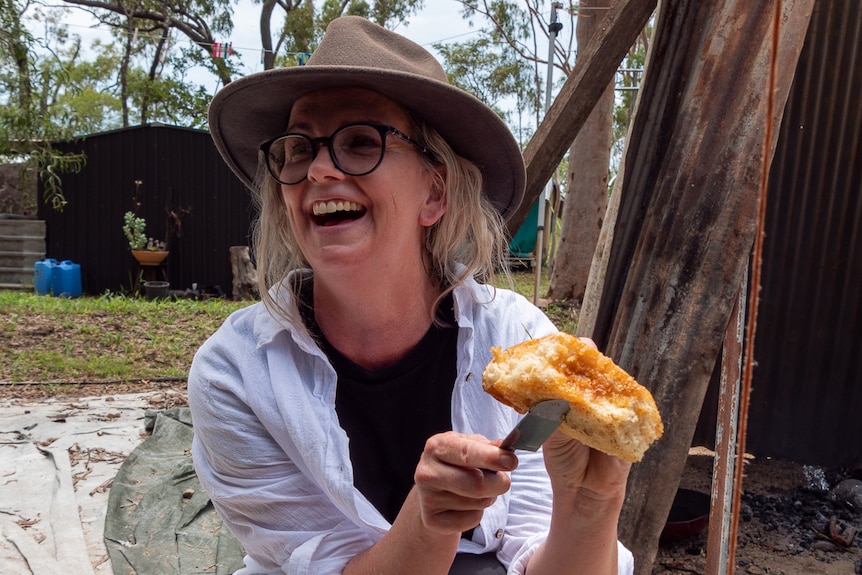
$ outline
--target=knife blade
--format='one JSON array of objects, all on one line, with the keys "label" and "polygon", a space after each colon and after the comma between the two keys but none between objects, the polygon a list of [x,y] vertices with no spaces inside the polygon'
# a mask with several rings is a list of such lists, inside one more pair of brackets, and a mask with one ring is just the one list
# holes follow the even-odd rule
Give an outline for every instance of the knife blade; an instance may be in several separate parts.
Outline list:
[{"label": "knife blade", "polygon": [[570,409],[569,403],[564,400],[547,400],[536,404],[504,439],[499,447],[512,451],[520,449],[522,450],[537,451],[546,440],[561,423],[563,419]]}]

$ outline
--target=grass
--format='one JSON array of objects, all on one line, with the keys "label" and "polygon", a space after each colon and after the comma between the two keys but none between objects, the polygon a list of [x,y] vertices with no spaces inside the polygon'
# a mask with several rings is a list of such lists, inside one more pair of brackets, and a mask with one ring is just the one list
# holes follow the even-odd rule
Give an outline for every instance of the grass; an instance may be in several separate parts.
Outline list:
[{"label": "grass", "polygon": [[[560,330],[570,333],[574,333],[577,326],[577,309],[564,302],[547,302],[539,305],[544,305],[544,311]],[[504,280],[498,281],[497,286],[513,289],[531,301],[534,301],[536,294],[536,277],[533,271],[519,271],[511,273],[512,281],[511,285]],[[547,268],[543,268],[538,291],[540,300],[548,292],[550,280]]]},{"label": "grass", "polygon": [[[56,384],[90,382],[130,382],[148,379],[185,379],[195,351],[221,324],[230,313],[252,303],[215,299],[200,300],[172,299],[155,301],[115,294],[67,299],[16,291],[0,291],[0,382],[35,382]],[[549,304],[544,310],[560,329],[573,332],[575,324],[572,309],[558,304]],[[530,272],[513,273],[513,288],[530,300],[534,298],[535,276]],[[539,293],[547,293],[548,278],[544,276]]]},{"label": "grass", "polygon": [[123,381],[164,378],[185,378],[195,350],[222,323],[229,313],[250,303],[214,299],[198,301],[188,300],[163,300],[153,301],[113,294],[97,297],[57,298],[13,291],[0,291],[0,382],[52,382]]}]

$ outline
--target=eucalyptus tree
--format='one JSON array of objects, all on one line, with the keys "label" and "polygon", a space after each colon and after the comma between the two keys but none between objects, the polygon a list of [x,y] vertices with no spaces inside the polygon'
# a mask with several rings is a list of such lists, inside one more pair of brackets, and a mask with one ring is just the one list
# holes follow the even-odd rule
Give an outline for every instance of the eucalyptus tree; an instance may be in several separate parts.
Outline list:
[{"label": "eucalyptus tree", "polygon": [[[194,67],[200,67],[212,73],[223,86],[240,74],[238,60],[213,53],[218,38],[228,37],[233,29],[233,10],[238,3],[234,0],[180,0],[170,3],[152,0],[63,0],[67,4],[86,10],[102,25],[111,29],[123,51],[118,72],[123,126],[136,120],[142,123],[155,119],[205,128],[206,108],[210,95],[199,85],[187,81],[184,72]],[[343,14],[359,14],[384,25],[399,24],[422,6],[422,0],[379,0],[372,5],[362,1],[343,1],[327,0],[318,6],[311,0],[253,0],[260,10],[259,27],[264,69],[296,64],[295,53],[312,51],[329,21]],[[179,42],[178,36],[184,37],[189,42]],[[146,63],[136,69],[135,62]]]},{"label": "eucalyptus tree", "polygon": [[523,144],[530,136],[533,124],[530,117],[538,114],[540,107],[540,91],[536,85],[534,72],[527,62],[506,50],[500,51],[490,35],[480,32],[478,38],[466,42],[454,44],[435,44],[434,48],[440,53],[444,61],[444,66],[452,83],[473,94],[494,110],[515,130],[518,141]]},{"label": "eucalyptus tree", "polygon": [[[124,32],[127,55],[130,59],[136,40],[144,38],[159,38],[159,45],[152,56],[155,63],[162,59],[168,36],[167,31],[176,30],[206,54],[211,54],[217,38],[228,35],[233,28],[231,0],[179,0],[169,3],[156,0],[63,0],[66,4],[78,6],[90,12],[100,23]],[[236,71],[229,60],[224,58],[210,58],[203,61],[211,71],[224,83],[229,83]]]},{"label": "eucalyptus tree", "polygon": [[[45,201],[57,209],[62,209],[66,202],[62,192],[61,173],[80,171],[85,161],[83,154],[61,153],[52,147],[51,142],[66,138],[71,134],[77,118],[77,113],[54,105],[62,91],[62,83],[68,75],[69,66],[65,65],[54,50],[57,46],[39,41],[25,26],[25,15],[34,5],[26,0],[0,0],[0,161],[21,163],[22,172],[35,169],[43,183]],[[78,50],[74,47],[71,52],[73,63]],[[46,54],[40,61],[37,52]],[[22,176],[21,181],[29,180]]]},{"label": "eucalyptus tree", "polygon": [[[572,134],[572,144],[558,171],[566,174],[556,187],[565,199],[558,245],[548,254],[552,273],[548,298],[581,303],[609,192],[609,181],[616,166],[611,161],[611,149],[619,158],[633,105],[635,91],[624,91],[618,100],[611,82],[579,134]],[[482,22],[482,37],[489,39],[484,49],[518,59],[532,66],[535,90],[544,93],[548,84],[547,75],[556,75],[557,79],[552,85],[560,85],[572,72],[576,62],[578,45],[585,46],[593,35],[601,33],[600,23],[612,0],[583,0],[579,2],[547,2],[543,0],[456,0],[462,4],[462,16],[474,23]],[[640,77],[634,69],[643,64],[646,33],[621,67],[622,81],[634,90]],[[543,107],[537,106],[533,109],[536,125],[541,121]],[[474,60],[481,60],[484,56],[475,55]],[[556,221],[552,220],[550,229],[554,229]]]}]

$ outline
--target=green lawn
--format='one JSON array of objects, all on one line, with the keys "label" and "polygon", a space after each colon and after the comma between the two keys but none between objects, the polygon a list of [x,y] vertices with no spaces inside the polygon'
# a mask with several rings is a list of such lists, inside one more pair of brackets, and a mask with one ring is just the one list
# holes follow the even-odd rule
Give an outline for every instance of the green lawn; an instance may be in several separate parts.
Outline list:
[{"label": "green lawn", "polygon": [[[122,382],[156,379],[184,378],[188,371],[194,352],[212,334],[231,312],[252,303],[215,299],[195,300],[181,299],[149,301],[145,299],[113,294],[98,297],[58,298],[17,291],[0,291],[0,382],[74,383],[79,382]],[[572,331],[575,325],[571,308],[551,303],[545,311],[562,330]],[[513,274],[514,288],[532,301],[535,288],[535,277],[531,272]],[[543,278],[540,294],[547,291],[547,278]]]}]

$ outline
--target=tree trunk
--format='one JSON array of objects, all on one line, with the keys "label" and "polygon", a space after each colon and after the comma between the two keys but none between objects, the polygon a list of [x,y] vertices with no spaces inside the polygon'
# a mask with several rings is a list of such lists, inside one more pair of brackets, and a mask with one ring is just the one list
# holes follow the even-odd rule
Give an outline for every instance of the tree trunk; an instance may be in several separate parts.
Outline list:
[{"label": "tree trunk", "polygon": [[256,270],[250,259],[249,250],[248,246],[232,246],[229,250],[233,278],[232,293],[233,300],[243,300],[254,299],[258,297],[258,282]]},{"label": "tree trunk", "polygon": [[130,62],[132,47],[133,30],[131,17],[126,17],[126,32],[123,57],[121,63],[119,74],[120,92],[120,97],[122,108],[122,127],[129,127],[129,110],[128,101],[129,97],[128,90],[128,71]]},{"label": "tree trunk", "polygon": [[140,124],[146,126],[149,116],[149,108],[153,86],[160,72],[159,68],[163,62],[170,29],[167,27],[162,27],[160,36],[153,57],[148,75],[148,87],[144,93],[141,101]]},{"label": "tree trunk", "polygon": [[[784,0],[781,21],[774,113],[769,119],[767,105],[775,0],[748,3],[743,10],[733,1],[664,0],[656,20],[656,30],[626,154],[618,216],[603,225],[615,233],[601,254],[609,254],[600,302],[580,324],[596,326],[591,334],[601,348],[653,392],[665,423],[665,435],[647,452],[643,461],[633,467],[620,525],[620,539],[635,553],[636,575],[649,575],[656,554],[659,535],[668,515],[688,453],[709,380],[715,367],[728,321],[745,272],[756,232],[762,170],[768,169],[787,95],[804,39],[814,0]],[[774,126],[772,142],[763,141],[767,120]]]},{"label": "tree trunk", "polygon": [[[580,304],[583,298],[590,267],[607,205],[610,152],[613,136],[614,84],[612,80],[604,92],[576,137],[570,151],[567,177],[566,196],[562,217],[562,229],[559,244],[553,261],[548,297],[552,300],[568,300]],[[611,0],[581,1],[577,29],[577,44],[585,47],[594,33],[601,33],[600,25]]]},{"label": "tree trunk", "polygon": [[568,149],[609,84],[613,80],[618,66],[647,23],[656,5],[656,0],[616,0],[607,12],[602,24],[601,33],[594,36],[587,46],[579,48],[578,60],[523,152],[527,176],[525,196],[520,206],[507,222],[507,229],[512,235],[520,228]]},{"label": "tree trunk", "polygon": [[2,10],[4,14],[4,19],[11,27],[6,40],[17,76],[17,104],[19,109],[29,114],[32,110],[32,85],[30,73],[30,52],[21,18],[22,13],[18,9],[17,5],[10,0],[3,0]]}]

